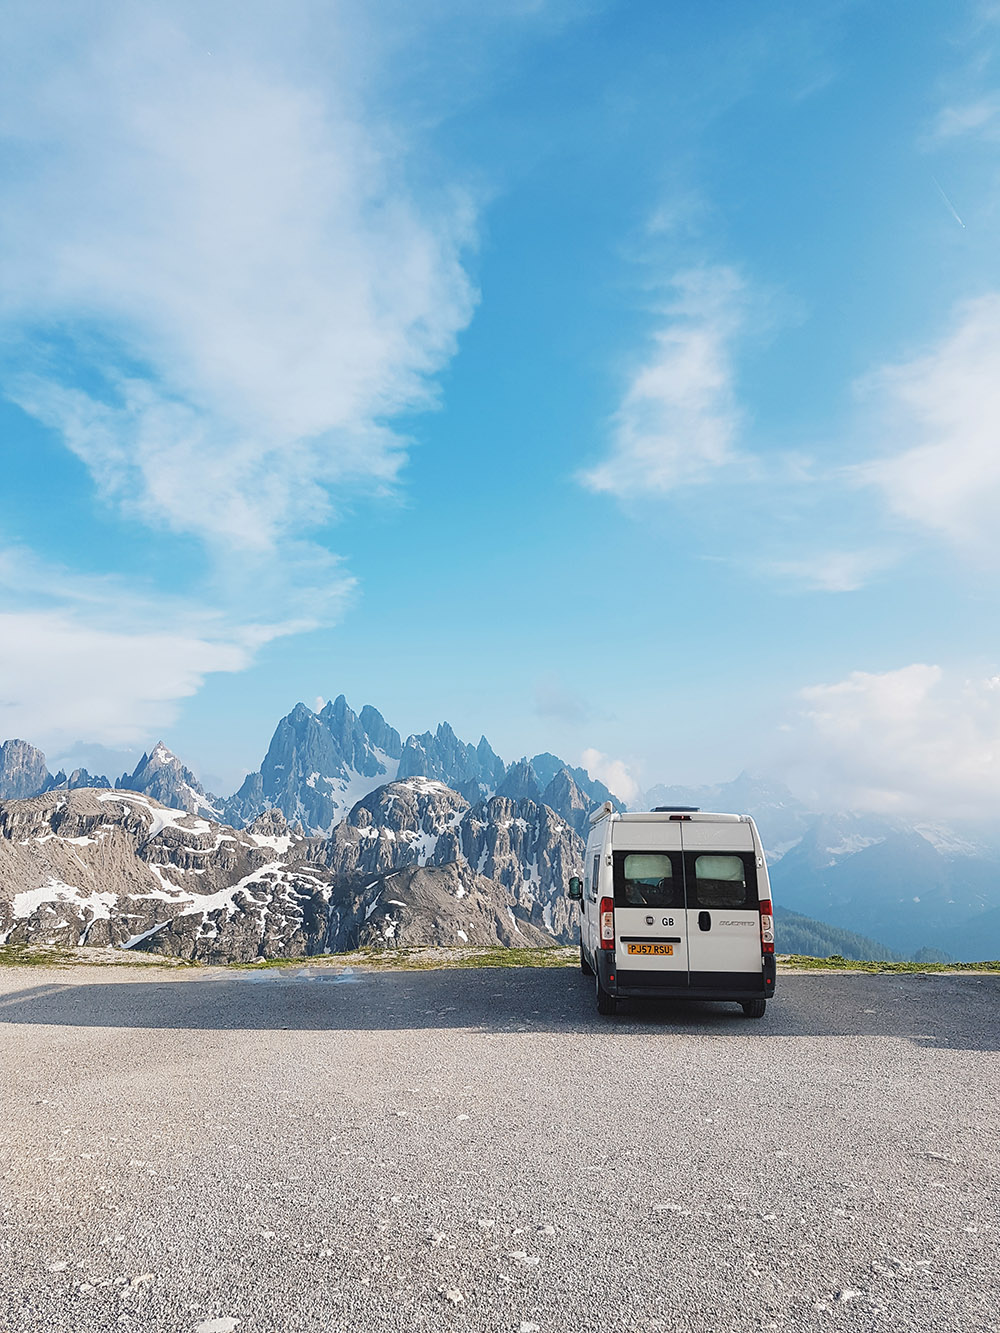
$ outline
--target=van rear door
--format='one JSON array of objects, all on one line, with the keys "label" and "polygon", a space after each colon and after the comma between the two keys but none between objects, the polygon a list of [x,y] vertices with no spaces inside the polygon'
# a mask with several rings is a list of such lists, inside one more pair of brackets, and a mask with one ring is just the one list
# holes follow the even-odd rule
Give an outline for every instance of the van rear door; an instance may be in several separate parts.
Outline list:
[{"label": "van rear door", "polygon": [[686,985],[688,969],[687,918],[685,910],[683,854],[678,826],[658,824],[644,825],[623,823],[615,827],[615,842],[620,838],[629,845],[613,847],[612,855],[616,945],[615,967],[632,972],[641,971],[647,974],[649,983],[667,985]]},{"label": "van rear door", "polygon": [[749,824],[741,823],[712,824],[692,821],[684,824],[682,836],[686,890],[686,918],[691,985],[738,989],[754,988],[763,984],[756,853]]}]

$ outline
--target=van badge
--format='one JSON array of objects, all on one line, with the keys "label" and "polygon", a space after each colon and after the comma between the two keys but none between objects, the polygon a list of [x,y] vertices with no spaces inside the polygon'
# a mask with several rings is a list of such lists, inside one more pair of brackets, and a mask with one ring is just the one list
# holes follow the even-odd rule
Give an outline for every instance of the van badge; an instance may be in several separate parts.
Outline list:
[{"label": "van badge", "polygon": [[654,925],[654,918],[651,916],[646,916],[645,921],[646,925]]}]

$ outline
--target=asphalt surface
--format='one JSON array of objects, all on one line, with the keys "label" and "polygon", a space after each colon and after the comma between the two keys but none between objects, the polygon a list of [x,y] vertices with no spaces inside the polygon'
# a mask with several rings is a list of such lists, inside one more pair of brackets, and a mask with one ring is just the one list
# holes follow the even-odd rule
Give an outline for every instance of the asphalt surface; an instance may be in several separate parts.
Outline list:
[{"label": "asphalt surface", "polygon": [[999,1330],[998,1133],[1000,979],[993,977],[785,975],[763,1021],[746,1020],[735,1005],[637,1006],[610,1020],[596,1015],[590,985],[574,970],[495,970],[368,974],[348,981],[262,973],[95,970],[0,970],[0,1333],[69,1333],[129,1329],[150,1333],[331,1333],[335,1330],[512,1330],[516,1333],[621,1333],[637,1330]]}]

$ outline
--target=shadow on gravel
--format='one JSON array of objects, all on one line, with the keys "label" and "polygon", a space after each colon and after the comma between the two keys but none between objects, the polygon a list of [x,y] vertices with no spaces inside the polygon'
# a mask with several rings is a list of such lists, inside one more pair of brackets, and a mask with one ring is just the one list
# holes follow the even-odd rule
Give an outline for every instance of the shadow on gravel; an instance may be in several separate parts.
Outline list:
[{"label": "shadow on gravel", "polygon": [[815,1036],[906,1039],[926,1049],[1000,1050],[1000,977],[820,975],[779,976],[779,992],[762,1020],[747,1019],[735,1003],[627,1001],[611,1019],[596,1014],[592,984],[573,969],[470,969],[417,972],[353,973],[306,968],[300,972],[268,971],[142,981],[50,982],[0,993],[0,1023],[189,1030],[385,1031],[422,1029],[583,1034],[606,1033],[609,1040],[632,1036],[655,1040],[685,1035],[773,1040]]}]

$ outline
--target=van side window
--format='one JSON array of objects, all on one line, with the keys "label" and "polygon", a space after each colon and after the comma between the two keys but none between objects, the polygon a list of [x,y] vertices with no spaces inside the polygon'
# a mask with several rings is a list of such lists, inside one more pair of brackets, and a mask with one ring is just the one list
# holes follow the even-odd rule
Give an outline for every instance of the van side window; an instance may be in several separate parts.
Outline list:
[{"label": "van side window", "polygon": [[757,909],[756,873],[748,863],[752,858],[737,854],[700,854],[694,856],[694,874],[688,878],[688,907],[709,908],[740,908]]},{"label": "van side window", "polygon": [[600,854],[596,854],[593,860],[592,880],[591,881],[593,895],[596,899],[600,875]]},{"label": "van side window", "polygon": [[615,904],[622,906],[684,908],[683,882],[679,859],[676,853],[621,852],[614,855]]}]

